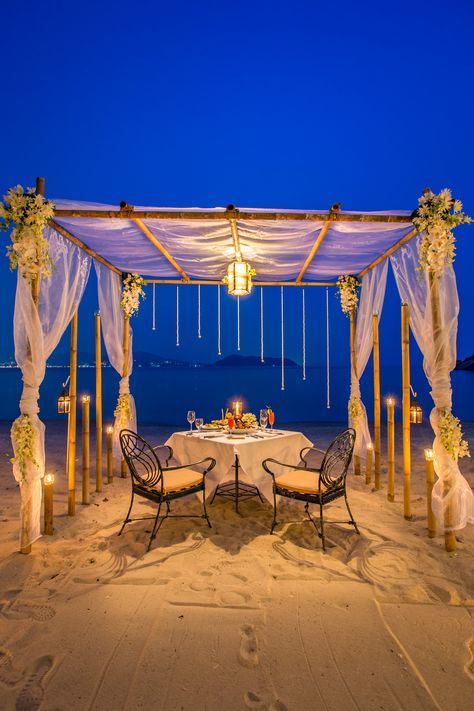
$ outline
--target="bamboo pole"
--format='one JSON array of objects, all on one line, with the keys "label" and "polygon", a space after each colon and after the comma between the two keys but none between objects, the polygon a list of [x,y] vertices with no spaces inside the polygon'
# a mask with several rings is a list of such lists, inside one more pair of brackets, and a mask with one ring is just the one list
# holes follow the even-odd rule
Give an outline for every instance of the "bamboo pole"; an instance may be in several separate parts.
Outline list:
[{"label": "bamboo pole", "polygon": [[108,425],[106,434],[107,438],[107,483],[112,485],[114,476],[113,467],[113,427]]},{"label": "bamboo pole", "polygon": [[426,466],[427,505],[427,514],[428,536],[433,539],[436,535],[436,520],[432,508],[432,493],[435,481],[434,462],[434,454],[432,449],[425,449],[424,451]]},{"label": "bamboo pole", "polygon": [[43,481],[44,505],[44,535],[53,535],[54,531],[53,518],[53,505],[54,483],[54,474],[46,474]]},{"label": "bamboo pole", "polygon": [[[128,316],[124,316],[123,348],[124,356],[123,373],[122,377],[126,377],[128,374],[129,348],[130,346],[130,320]],[[127,475],[127,469],[125,459],[121,459],[121,477],[126,479]]]},{"label": "bamboo pole", "polygon": [[76,438],[77,416],[77,346],[78,324],[78,314],[76,310],[71,322],[70,366],[70,382],[69,386],[70,402],[70,409],[68,417],[68,440],[67,463],[68,489],[68,515],[72,516],[75,515],[75,479],[76,457]]},{"label": "bamboo pole", "polygon": [[82,484],[82,504],[87,506],[90,502],[90,396],[83,396],[82,401]]},{"label": "bamboo pole", "polygon": [[373,453],[373,444],[368,442],[367,447],[366,453],[365,476],[365,483],[370,485],[372,475]]},{"label": "bamboo pole", "polygon": [[409,343],[409,309],[407,304],[402,304],[401,309],[401,336],[402,358],[402,432],[403,454],[403,482],[404,518],[408,520],[412,519],[411,510],[411,448],[410,425],[410,366]]},{"label": "bamboo pole", "polygon": [[94,259],[119,275],[123,274],[118,268],[113,265],[107,260],[96,252],[65,228],[53,220],[49,220],[49,226],[69,241],[77,246]]},{"label": "bamboo pole", "polygon": [[366,274],[383,261],[390,256],[402,246],[412,239],[418,233],[416,229],[413,229],[391,247],[378,257],[365,268],[358,274],[358,278],[360,279]]},{"label": "bamboo pole", "polygon": [[[295,287],[336,287],[336,281],[306,281],[302,282],[290,281],[255,281],[252,279],[253,286],[274,287],[274,286]],[[150,278],[144,280],[144,284],[177,285],[182,285],[180,284],[191,285],[214,286],[222,285],[222,279],[210,279],[206,280],[200,279],[192,279],[186,280],[182,279]]]},{"label": "bamboo pole", "polygon": [[134,219],[135,223],[140,230],[160,252],[181,276],[184,282],[189,282],[189,278],[184,271],[164,246],[161,243],[158,239],[140,219]]},{"label": "bamboo pole", "polygon": [[388,475],[388,484],[387,497],[389,502],[394,502],[395,498],[395,429],[394,406],[394,399],[390,397],[386,399],[387,413],[387,453]]},{"label": "bamboo pole", "polygon": [[[355,350],[356,326],[355,319],[355,309],[351,310],[349,315],[350,319],[350,349],[351,371],[351,381],[353,374],[356,378],[357,376],[356,357]],[[354,451],[354,475],[361,475],[360,448],[357,442],[357,433],[356,436],[356,445]]]},{"label": "bamboo pole", "polygon": [[102,399],[102,366],[101,343],[101,326],[100,313],[95,313],[95,360],[96,390],[95,394],[96,434],[96,492],[102,492],[103,486],[102,459],[103,447]]},{"label": "bamboo pole", "polygon": [[[437,277],[430,271],[428,277],[430,301],[431,306],[432,322],[433,339],[436,351],[436,359],[440,362],[445,361],[445,353],[442,329],[443,328],[439,290],[439,285]],[[445,526],[445,547],[448,552],[453,552],[456,548],[456,541],[455,532],[451,530],[447,530],[452,524],[452,506],[448,505],[445,511],[444,522]],[[447,496],[451,487],[449,482],[443,481],[443,497]]]},{"label": "bamboo pole", "polygon": [[381,401],[380,378],[379,330],[378,325],[378,315],[374,314],[372,319],[373,327],[373,367],[374,389],[374,483],[375,490],[381,489]]}]

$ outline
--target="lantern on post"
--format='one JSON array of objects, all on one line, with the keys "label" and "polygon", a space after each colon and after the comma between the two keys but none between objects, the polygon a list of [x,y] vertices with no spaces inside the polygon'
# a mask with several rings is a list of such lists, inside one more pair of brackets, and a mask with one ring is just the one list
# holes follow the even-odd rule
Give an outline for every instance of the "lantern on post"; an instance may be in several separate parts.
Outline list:
[{"label": "lantern on post", "polygon": [[70,396],[69,391],[67,387],[69,380],[69,376],[66,382],[67,383],[63,383],[62,389],[57,401],[57,410],[58,414],[70,414]]},{"label": "lantern on post", "polygon": [[256,273],[249,263],[241,261],[235,261],[228,264],[227,274],[224,278],[224,281],[227,285],[229,295],[240,296],[244,296],[250,294],[252,289],[252,277]]},{"label": "lantern on post", "polygon": [[418,402],[417,398],[417,394],[410,385],[411,393],[412,391],[413,399],[410,405],[410,423],[413,424],[418,424],[416,425],[422,424],[423,414],[422,409]]}]

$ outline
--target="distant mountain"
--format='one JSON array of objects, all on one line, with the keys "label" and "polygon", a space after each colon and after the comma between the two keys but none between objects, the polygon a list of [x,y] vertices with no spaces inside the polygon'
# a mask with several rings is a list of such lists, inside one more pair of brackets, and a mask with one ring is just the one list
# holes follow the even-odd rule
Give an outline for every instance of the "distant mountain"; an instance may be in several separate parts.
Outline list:
[{"label": "distant mountain", "polygon": [[[230,355],[212,363],[212,365],[218,367],[245,367],[249,366],[276,367],[281,367],[281,358],[265,357],[264,363],[262,363],[259,356],[252,356]],[[298,367],[298,364],[293,360],[289,358],[284,358],[285,367]]]},{"label": "distant mountain", "polygon": [[456,370],[474,370],[474,354],[460,361],[458,359],[456,366]]}]

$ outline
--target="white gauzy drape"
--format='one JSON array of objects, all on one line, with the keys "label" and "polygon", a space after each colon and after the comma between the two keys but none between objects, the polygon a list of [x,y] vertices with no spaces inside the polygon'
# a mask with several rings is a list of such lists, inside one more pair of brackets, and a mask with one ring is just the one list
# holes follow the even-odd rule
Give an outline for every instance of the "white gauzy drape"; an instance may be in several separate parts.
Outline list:
[{"label": "white gauzy drape", "polygon": [[136,409],[134,399],[130,392],[129,380],[133,366],[133,333],[130,327],[130,337],[127,370],[127,374],[124,378],[124,313],[121,307],[122,291],[122,280],[118,274],[96,261],[95,266],[97,275],[99,304],[104,341],[109,360],[111,364],[121,377],[119,388],[119,397],[126,394],[129,398],[131,417],[125,421],[115,416],[113,442],[114,453],[115,457],[121,457],[119,439],[120,430],[125,428],[136,431],[137,427]]},{"label": "white gauzy drape", "polygon": [[435,434],[433,449],[435,470],[438,478],[433,489],[433,510],[441,529],[445,528],[445,513],[449,505],[451,523],[445,530],[457,530],[463,528],[469,522],[474,523],[474,496],[467,482],[460,472],[457,461],[453,460],[441,442],[439,427],[439,411],[446,408],[452,409],[452,393],[450,373],[456,365],[456,343],[459,305],[455,274],[452,267],[446,267],[438,281],[441,323],[441,330],[435,343],[434,337],[428,273],[417,270],[419,255],[420,237],[405,245],[391,256],[392,265],[401,300],[409,306],[410,326],[424,358],[424,370],[431,387],[431,394],[435,405],[429,417]]},{"label": "white gauzy drape", "polygon": [[[13,464],[13,475],[20,485],[22,530],[24,534],[23,543],[33,543],[41,534],[42,479],[45,471],[44,426],[38,416],[39,388],[45,376],[46,361],[56,347],[79,305],[88,279],[91,260],[84,252],[51,229],[46,227],[44,234],[49,243],[49,251],[55,267],[51,277],[41,280],[38,310],[32,298],[31,287],[25,278],[18,272],[14,314],[14,329],[15,359],[22,372],[23,388],[20,404],[20,414],[29,416],[35,435],[34,461],[28,461],[23,476],[17,463]],[[16,445],[12,437],[13,451],[16,456]]]},{"label": "white gauzy drape", "polygon": [[363,278],[359,303],[357,311],[355,349],[355,357],[356,373],[351,367],[351,380],[350,399],[359,401],[361,414],[355,420],[349,416],[349,425],[356,430],[355,454],[364,457],[367,445],[371,440],[366,410],[361,398],[360,381],[369,359],[373,346],[373,315],[377,313],[380,317],[383,305],[386,287],[388,264],[387,260],[385,260],[368,272]]}]

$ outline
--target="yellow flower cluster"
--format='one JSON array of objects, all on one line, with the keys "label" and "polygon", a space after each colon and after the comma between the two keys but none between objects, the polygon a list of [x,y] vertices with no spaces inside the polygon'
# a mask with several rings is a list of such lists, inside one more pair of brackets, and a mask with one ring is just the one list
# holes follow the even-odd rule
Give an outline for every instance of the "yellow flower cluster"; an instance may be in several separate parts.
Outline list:
[{"label": "yellow flower cluster", "polygon": [[123,311],[128,318],[137,313],[139,308],[139,302],[140,298],[145,298],[145,293],[143,289],[144,281],[138,274],[128,274],[123,281],[121,307]]},{"label": "yellow flower cluster", "polygon": [[339,294],[341,303],[341,307],[344,314],[348,315],[356,310],[358,302],[358,298],[357,289],[360,285],[360,281],[356,276],[350,275],[341,275],[336,283],[339,290]]},{"label": "yellow flower cluster", "polygon": [[130,397],[128,394],[123,394],[119,396],[115,410],[114,415],[117,419],[120,425],[125,426],[129,424],[131,418],[131,414]]},{"label": "yellow flower cluster", "polygon": [[362,414],[362,407],[360,399],[361,398],[353,397],[349,400],[348,407],[348,411],[351,422],[355,424],[358,420]]},{"label": "yellow flower cluster", "polygon": [[12,464],[18,464],[23,481],[26,481],[26,467],[28,462],[32,462],[35,466],[39,466],[35,458],[35,432],[30,418],[27,414],[23,414],[14,421],[11,432],[15,450],[15,456],[10,460]]},{"label": "yellow flower cluster", "polygon": [[458,458],[466,457],[470,457],[469,447],[467,441],[463,438],[463,434],[459,418],[455,417],[449,409],[445,409],[442,413],[439,420],[440,434],[441,441],[444,447],[449,454],[456,462]]}]

